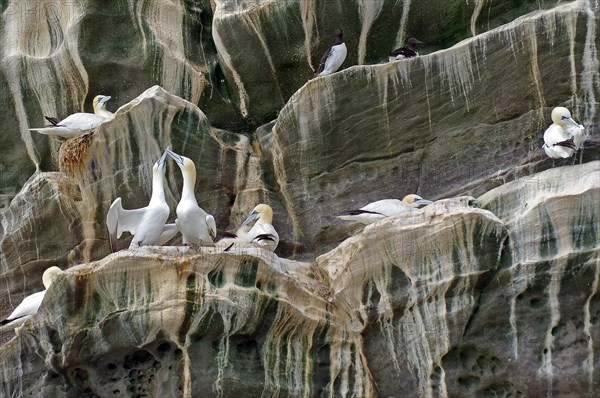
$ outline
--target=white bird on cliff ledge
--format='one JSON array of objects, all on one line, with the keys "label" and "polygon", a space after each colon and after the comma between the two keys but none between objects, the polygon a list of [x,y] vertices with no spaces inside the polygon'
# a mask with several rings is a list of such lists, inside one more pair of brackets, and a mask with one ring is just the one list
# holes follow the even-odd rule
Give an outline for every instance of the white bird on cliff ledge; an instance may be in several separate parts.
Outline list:
[{"label": "white bird on cliff ledge", "polygon": [[545,131],[543,136],[544,142],[543,148],[545,152],[549,157],[554,159],[571,157],[575,151],[582,147],[584,131],[584,127],[573,120],[570,111],[564,107],[557,107],[552,110],[551,118],[554,123]]},{"label": "white bird on cliff ledge", "polygon": [[335,31],[336,40],[333,45],[325,52],[320,61],[319,67],[315,72],[315,76],[323,76],[331,74],[337,71],[344,61],[347,54],[347,49],[343,39],[343,32],[340,28]]},{"label": "white bird on cliff ledge", "polygon": [[189,158],[179,155],[168,149],[167,148],[166,153],[175,160],[182,172],[183,178],[183,185],[181,197],[176,209],[177,216],[176,223],[177,229],[181,232],[183,244],[195,247],[204,245],[213,246],[217,231],[215,220],[213,216],[205,212],[198,204],[194,193],[194,189],[196,178],[196,170],[194,162]]},{"label": "white bird on cliff ledge", "polygon": [[28,131],[36,131],[39,133],[54,136],[60,136],[66,138],[71,138],[79,136],[98,127],[98,125],[108,118],[112,118],[113,114],[105,108],[107,101],[112,97],[108,96],[99,95],[94,98],[93,103],[94,113],[75,113],[60,121],[53,117],[45,116],[45,118],[53,125],[40,128],[32,128]]},{"label": "white bird on cliff ledge", "polygon": [[7,318],[0,322],[0,325],[9,325],[21,318],[36,314],[39,308],[47,290],[52,283],[55,277],[63,272],[59,267],[53,266],[44,271],[42,279],[45,290],[32,294],[24,298],[23,300]]},{"label": "white bird on cliff ledge", "polygon": [[273,210],[268,204],[260,204],[255,207],[251,213],[242,224],[242,228],[248,225],[254,220],[258,219],[243,239],[245,241],[271,251],[275,250],[279,242],[279,236],[272,224],[273,216]]},{"label": "white bird on cliff ledge", "polygon": [[175,236],[177,232],[176,224],[165,224],[168,218],[170,211],[169,207],[166,202],[164,192],[164,179],[166,167],[166,160],[167,152],[165,152],[153,167],[152,194],[148,206],[139,209],[127,210],[123,209],[120,196],[111,205],[107,214],[106,223],[109,233],[109,239],[111,252],[116,252],[116,242],[121,236],[124,231],[130,232],[134,236],[128,249],[151,245],[162,245]]},{"label": "white bird on cliff ledge", "polygon": [[338,218],[349,221],[355,221],[367,225],[375,222],[387,217],[396,215],[407,211],[411,211],[415,209],[421,208],[434,202],[432,202],[414,194],[410,194],[405,196],[402,201],[397,199],[386,199],[373,202],[357,210],[353,210],[347,211],[337,216]]}]

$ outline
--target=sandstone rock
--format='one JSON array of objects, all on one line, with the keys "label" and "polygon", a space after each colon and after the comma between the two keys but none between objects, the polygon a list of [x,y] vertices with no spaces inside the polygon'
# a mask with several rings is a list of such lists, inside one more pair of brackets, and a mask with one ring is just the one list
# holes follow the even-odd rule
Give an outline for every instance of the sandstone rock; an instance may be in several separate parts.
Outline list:
[{"label": "sandstone rock", "polygon": [[[584,3],[567,3],[551,10],[539,12],[462,42],[449,49],[409,60],[379,65],[350,67],[329,77],[311,80],[293,95],[280,113],[273,127],[257,130],[263,152],[272,161],[264,167],[273,180],[293,224],[291,239],[315,254],[330,249],[349,233],[348,226],[335,220],[334,215],[383,198],[400,198],[409,193],[417,193],[430,200],[466,194],[478,195],[507,181],[551,167],[552,163],[540,149],[543,131],[550,123],[548,116],[553,106],[563,104],[571,108],[593,136],[596,130],[596,104],[580,99],[600,95],[594,82],[598,82],[595,53],[596,43],[588,34],[596,26],[593,14]],[[599,156],[595,148],[583,151],[593,159]],[[565,84],[556,84],[556,76],[565,76]]]}]

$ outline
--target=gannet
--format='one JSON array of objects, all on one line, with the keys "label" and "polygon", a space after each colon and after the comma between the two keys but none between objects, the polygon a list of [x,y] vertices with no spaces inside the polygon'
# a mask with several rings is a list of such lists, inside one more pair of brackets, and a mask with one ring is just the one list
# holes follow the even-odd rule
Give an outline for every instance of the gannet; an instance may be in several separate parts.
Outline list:
[{"label": "gannet", "polygon": [[347,49],[343,39],[343,32],[340,28],[335,31],[336,40],[334,44],[326,51],[321,59],[320,63],[315,75],[320,76],[324,76],[336,72],[345,60],[347,53]]},{"label": "gannet", "polygon": [[357,210],[353,210],[347,211],[337,216],[338,218],[349,221],[355,221],[367,225],[375,222],[387,217],[396,215],[408,211],[423,207],[432,203],[431,201],[426,200],[415,194],[411,194],[404,197],[402,201],[397,199],[386,199],[373,202]]},{"label": "gannet", "polygon": [[176,209],[177,216],[176,223],[177,229],[181,232],[183,244],[195,247],[202,245],[206,245],[213,246],[217,230],[215,220],[213,216],[205,212],[198,204],[194,193],[194,189],[196,178],[196,170],[194,162],[189,158],[179,155],[168,149],[165,151],[175,160],[182,172],[183,178],[183,185],[181,197]]},{"label": "gannet", "polygon": [[165,152],[153,167],[152,194],[148,206],[139,209],[127,210],[123,209],[120,196],[111,205],[107,214],[106,223],[109,233],[109,239],[111,251],[116,252],[116,240],[121,237],[123,231],[127,231],[134,235],[130,245],[129,249],[150,245],[162,245],[175,236],[177,229],[175,224],[165,224],[168,218],[170,211],[169,207],[166,202],[164,192],[164,178],[166,166],[166,160],[167,152]]},{"label": "gannet", "polygon": [[45,116],[45,118],[53,125],[40,128],[33,128],[28,130],[33,131],[37,131],[38,133],[55,136],[60,136],[66,138],[72,138],[83,134],[98,127],[101,122],[114,115],[105,108],[107,101],[112,97],[108,96],[99,95],[94,98],[93,103],[94,113],[75,113],[60,121],[53,117]]},{"label": "gannet", "polygon": [[554,123],[545,131],[543,136],[544,142],[543,149],[548,156],[555,159],[560,158],[567,158],[573,155],[574,152],[580,148],[583,141],[584,127],[573,120],[570,111],[564,107],[555,107],[552,112],[551,117]]},{"label": "gannet", "polygon": [[254,220],[258,219],[243,239],[248,242],[264,248],[271,251],[275,250],[279,242],[279,236],[272,224],[273,214],[272,208],[266,204],[260,204],[255,207],[251,213],[242,224],[242,227],[249,225]]},{"label": "gannet", "polygon": [[44,271],[42,278],[42,280],[45,290],[32,294],[24,298],[23,300],[7,318],[0,322],[0,325],[5,325],[10,324],[20,318],[35,314],[38,310],[47,290],[50,286],[57,275],[63,272],[59,267],[53,266]]},{"label": "gannet", "polygon": [[416,47],[417,44],[422,44],[424,43],[415,38],[412,37],[407,40],[406,47],[402,47],[395,50],[389,53],[389,62],[393,61],[398,60],[415,57],[419,55],[418,54]]}]

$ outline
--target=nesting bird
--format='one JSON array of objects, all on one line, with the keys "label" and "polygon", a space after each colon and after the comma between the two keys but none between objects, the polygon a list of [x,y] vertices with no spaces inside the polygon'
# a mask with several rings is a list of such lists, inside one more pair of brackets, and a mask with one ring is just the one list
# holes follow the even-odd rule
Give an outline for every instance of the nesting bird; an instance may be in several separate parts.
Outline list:
[{"label": "nesting bird", "polygon": [[40,128],[31,128],[30,131],[35,131],[39,133],[54,136],[60,136],[66,138],[74,138],[97,128],[99,124],[108,118],[114,116],[110,111],[106,110],[106,103],[111,97],[109,96],[99,95],[94,98],[93,103],[94,113],[75,113],[60,121],[54,117],[44,116],[52,125]]},{"label": "nesting bird", "polygon": [[268,204],[260,204],[255,207],[251,213],[242,224],[242,228],[249,225],[255,220],[257,220],[243,238],[245,242],[251,243],[271,251],[275,250],[279,242],[279,236],[272,224],[273,216],[273,210]]},{"label": "nesting bird", "polygon": [[176,208],[177,218],[175,222],[178,230],[181,232],[184,245],[190,245],[194,247],[205,245],[213,246],[217,231],[215,220],[213,216],[205,212],[198,204],[194,193],[194,189],[196,178],[196,170],[194,162],[189,158],[179,155],[168,149],[167,148],[166,153],[175,160],[181,170],[183,177],[183,185],[181,198]]},{"label": "nesting bird", "polygon": [[32,294],[24,298],[23,300],[5,320],[0,321],[0,325],[8,325],[21,318],[36,314],[39,308],[47,290],[52,283],[55,277],[63,272],[59,267],[53,266],[44,271],[42,278],[42,280],[45,290]]},{"label": "nesting bird", "polygon": [[355,221],[367,225],[375,222],[387,217],[397,215],[407,211],[411,211],[415,209],[421,208],[432,203],[432,201],[426,200],[419,196],[414,194],[411,194],[404,197],[402,201],[397,199],[386,199],[373,202],[359,209],[347,211],[337,216],[338,218],[349,221]]},{"label": "nesting bird", "polygon": [[110,247],[112,252],[117,251],[116,242],[125,230],[134,235],[129,248],[132,249],[142,246],[155,245],[161,245],[165,243],[176,235],[177,231],[175,224],[166,224],[170,211],[168,204],[166,202],[164,192],[164,179],[166,168],[166,160],[167,152],[165,152],[157,162],[153,165],[152,195],[148,206],[139,209],[127,210],[123,209],[120,196],[111,205],[107,214],[106,223],[109,233],[109,237]]},{"label": "nesting bird", "polygon": [[315,76],[324,76],[336,72],[345,60],[347,53],[347,49],[343,39],[343,32],[340,28],[335,31],[336,40],[333,45],[325,52],[320,61],[319,67],[315,72]]},{"label": "nesting bird", "polygon": [[543,137],[544,141],[543,149],[548,156],[554,159],[571,157],[575,151],[579,149],[583,143],[584,127],[573,120],[570,111],[564,107],[555,107],[552,112],[551,116],[553,123],[544,133]]},{"label": "nesting bird", "polygon": [[424,43],[417,39],[412,37],[407,40],[406,46],[397,49],[389,53],[389,62],[393,61],[398,60],[415,57],[418,56],[416,45]]}]

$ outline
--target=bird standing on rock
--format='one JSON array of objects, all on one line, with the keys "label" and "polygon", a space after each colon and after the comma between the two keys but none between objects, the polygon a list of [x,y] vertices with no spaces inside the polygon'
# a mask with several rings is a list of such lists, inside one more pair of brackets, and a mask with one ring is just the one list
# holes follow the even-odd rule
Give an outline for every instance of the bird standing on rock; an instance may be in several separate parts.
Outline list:
[{"label": "bird standing on rock", "polygon": [[165,224],[168,218],[170,211],[168,204],[166,202],[164,192],[164,179],[166,167],[166,160],[167,152],[165,152],[153,167],[152,192],[151,198],[148,206],[139,209],[127,210],[123,209],[120,196],[111,205],[107,214],[106,223],[109,233],[109,240],[111,252],[117,251],[116,242],[125,230],[134,235],[129,248],[131,249],[143,246],[164,244],[176,235],[177,231],[175,224]]},{"label": "bird standing on rock", "polygon": [[42,277],[42,280],[45,290],[31,294],[23,299],[23,300],[5,320],[0,321],[0,325],[9,325],[20,318],[26,317],[37,313],[46,292],[52,283],[55,277],[63,272],[59,267],[53,266],[45,270]]},{"label": "bird standing on rock", "polygon": [[389,54],[389,62],[393,61],[398,60],[415,57],[418,56],[416,45],[424,43],[415,38],[412,37],[407,40],[406,47],[402,47],[397,49],[393,51]]},{"label": "bird standing on rock", "polygon": [[584,127],[573,120],[570,111],[564,107],[555,107],[552,112],[551,116],[553,123],[544,133],[543,137],[544,141],[543,149],[548,156],[554,159],[571,157],[575,151],[579,149],[583,143]]},{"label": "bird standing on rock", "polygon": [[343,37],[343,32],[340,28],[335,31],[336,40],[334,44],[326,51],[322,57],[318,68],[315,72],[315,76],[324,76],[336,72],[345,60],[347,53],[347,49]]},{"label": "bird standing on rock", "polygon": [[166,153],[175,160],[182,172],[183,178],[183,187],[180,201],[177,206],[176,211],[178,217],[175,222],[178,230],[181,232],[184,245],[190,245],[195,248],[202,246],[214,246],[214,242],[217,232],[215,220],[213,216],[205,212],[198,204],[194,193],[194,189],[196,178],[196,170],[194,162],[190,159],[184,156],[179,155],[167,148]]},{"label": "bird standing on rock", "polygon": [[35,131],[42,134],[53,136],[60,136],[64,138],[71,138],[76,137],[97,128],[99,124],[108,118],[110,118],[114,115],[106,109],[106,103],[111,97],[109,96],[99,95],[94,98],[93,103],[94,113],[75,113],[60,121],[54,117],[44,116],[52,125],[40,128],[31,128],[30,131]]}]

